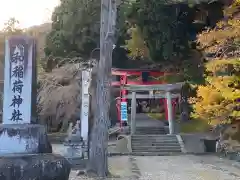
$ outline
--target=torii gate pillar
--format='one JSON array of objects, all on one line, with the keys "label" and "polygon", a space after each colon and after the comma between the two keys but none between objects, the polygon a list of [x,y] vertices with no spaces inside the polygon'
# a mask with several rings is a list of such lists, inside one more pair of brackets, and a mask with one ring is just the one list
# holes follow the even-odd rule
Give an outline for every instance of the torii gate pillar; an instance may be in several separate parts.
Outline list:
[{"label": "torii gate pillar", "polygon": [[167,111],[169,126],[169,134],[174,134],[174,128],[173,113],[173,108],[172,103],[171,92],[167,91],[166,94],[167,107],[168,111]]}]

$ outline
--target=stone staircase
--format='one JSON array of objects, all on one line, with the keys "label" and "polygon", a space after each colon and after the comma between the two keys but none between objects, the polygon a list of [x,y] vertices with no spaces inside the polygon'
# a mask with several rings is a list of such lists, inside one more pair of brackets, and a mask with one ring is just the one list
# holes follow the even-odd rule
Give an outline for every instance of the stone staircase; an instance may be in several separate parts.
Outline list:
[{"label": "stone staircase", "polygon": [[132,153],[135,155],[152,155],[156,156],[165,155],[169,155],[178,154],[182,152],[181,149],[181,147],[176,136],[177,135],[170,135],[152,134],[137,134],[131,136],[131,143]]}]

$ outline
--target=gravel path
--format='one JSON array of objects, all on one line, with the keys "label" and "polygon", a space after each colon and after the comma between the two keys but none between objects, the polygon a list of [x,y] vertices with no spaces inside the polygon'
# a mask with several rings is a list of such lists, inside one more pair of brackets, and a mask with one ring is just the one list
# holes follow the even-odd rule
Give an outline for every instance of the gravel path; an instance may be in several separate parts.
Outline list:
[{"label": "gravel path", "polygon": [[[202,156],[186,155],[181,156],[169,156],[147,157],[130,157],[132,156],[110,157],[109,160],[109,168],[111,172],[115,175],[121,176],[122,177],[115,180],[240,180],[240,170],[232,165],[233,161],[222,160],[217,157],[213,156]],[[82,177],[76,176],[76,171],[72,171],[71,176],[69,180],[80,180],[87,179]]]},{"label": "gravel path", "polygon": [[141,172],[141,176],[139,179],[143,180],[147,180],[151,179],[156,180],[240,180],[240,170],[232,165],[230,161],[222,160],[217,157],[213,156],[200,156],[186,155],[184,156],[173,156],[151,157],[137,157],[137,163],[139,168]]},{"label": "gravel path", "polygon": [[[109,180],[111,179],[116,180],[131,180],[129,179],[135,180],[132,178],[133,176],[131,164],[129,161],[129,157],[125,156],[116,157],[118,156],[114,157],[110,157],[109,160],[109,171],[114,175],[122,178],[109,178]],[[70,175],[70,176],[69,180],[86,180],[87,178],[77,176],[77,171],[75,170],[73,170]],[[88,178],[88,180],[94,180],[89,178]]]}]

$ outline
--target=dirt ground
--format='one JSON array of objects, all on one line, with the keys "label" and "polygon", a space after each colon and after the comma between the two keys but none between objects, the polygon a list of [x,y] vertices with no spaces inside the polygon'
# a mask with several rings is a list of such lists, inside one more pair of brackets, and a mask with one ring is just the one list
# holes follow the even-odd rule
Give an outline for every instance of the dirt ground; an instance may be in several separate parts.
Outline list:
[{"label": "dirt ground", "polygon": [[[109,169],[112,174],[119,176],[119,178],[110,178],[108,179],[129,180],[137,180],[135,179],[144,180],[240,180],[240,166],[237,166],[236,162],[228,160],[222,159],[218,157],[210,155],[201,156],[187,155],[183,155],[179,156],[163,156],[153,157],[139,156],[135,157],[131,156],[111,157],[109,159]],[[77,171],[73,170],[71,173],[69,180],[79,180],[88,179],[85,177],[81,177],[76,175]]]}]

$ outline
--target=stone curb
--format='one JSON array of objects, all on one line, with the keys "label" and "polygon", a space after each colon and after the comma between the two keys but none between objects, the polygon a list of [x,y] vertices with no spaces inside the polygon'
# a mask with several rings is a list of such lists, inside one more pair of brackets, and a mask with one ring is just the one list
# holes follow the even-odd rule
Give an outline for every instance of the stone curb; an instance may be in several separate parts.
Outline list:
[{"label": "stone curb", "polygon": [[184,142],[181,136],[182,135],[176,135],[176,137],[181,148],[181,150],[183,153],[187,153],[187,152],[185,148]]}]

